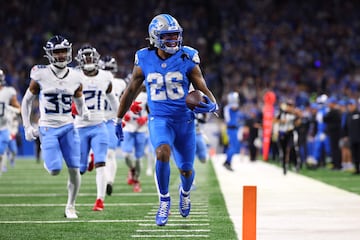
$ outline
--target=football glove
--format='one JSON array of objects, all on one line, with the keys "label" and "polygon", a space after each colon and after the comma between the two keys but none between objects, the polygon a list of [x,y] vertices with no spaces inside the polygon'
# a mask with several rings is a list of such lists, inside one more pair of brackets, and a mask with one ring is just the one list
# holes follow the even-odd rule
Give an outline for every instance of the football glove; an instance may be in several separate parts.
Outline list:
[{"label": "football glove", "polygon": [[134,101],[130,107],[130,109],[134,114],[138,114],[142,109],[141,105],[140,107],[141,102],[137,101]]},{"label": "football glove", "polygon": [[122,123],[123,125],[123,122],[121,118],[117,118],[115,121],[115,131],[117,138],[121,141],[125,140],[124,139],[123,128]]},{"label": "football glove", "polygon": [[200,102],[199,104],[200,106],[195,107],[193,111],[196,113],[200,113],[215,112],[218,110],[218,105],[210,100],[208,96],[206,95],[202,96],[205,98],[205,102]]},{"label": "football glove", "polygon": [[123,119],[125,122],[130,121],[131,117],[130,113],[129,112],[124,115],[124,119]]},{"label": "football glove", "polygon": [[26,128],[25,131],[25,139],[28,141],[32,141],[36,139],[39,135],[39,133],[38,129],[33,128],[35,127],[30,126]]},{"label": "football glove", "polygon": [[136,119],[137,123],[141,126],[143,126],[147,121],[147,116],[142,116],[144,117],[140,117]]}]

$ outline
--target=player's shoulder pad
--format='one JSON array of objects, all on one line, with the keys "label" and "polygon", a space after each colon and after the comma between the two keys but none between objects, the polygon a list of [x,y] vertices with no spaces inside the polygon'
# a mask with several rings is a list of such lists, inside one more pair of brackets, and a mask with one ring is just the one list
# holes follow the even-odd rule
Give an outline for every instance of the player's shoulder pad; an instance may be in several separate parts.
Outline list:
[{"label": "player's shoulder pad", "polygon": [[47,67],[47,65],[34,65],[31,70],[31,72],[36,72],[42,69],[46,69]]},{"label": "player's shoulder pad", "polygon": [[199,64],[200,62],[200,58],[197,50],[189,46],[183,46],[182,48],[183,54],[181,56],[185,58],[185,57],[191,59],[194,63]]},{"label": "player's shoulder pad", "polygon": [[149,48],[143,48],[139,49],[138,51],[136,51],[135,55],[134,64],[137,65],[138,65],[139,61],[139,59],[146,58],[146,57],[149,53],[150,49],[149,51]]}]

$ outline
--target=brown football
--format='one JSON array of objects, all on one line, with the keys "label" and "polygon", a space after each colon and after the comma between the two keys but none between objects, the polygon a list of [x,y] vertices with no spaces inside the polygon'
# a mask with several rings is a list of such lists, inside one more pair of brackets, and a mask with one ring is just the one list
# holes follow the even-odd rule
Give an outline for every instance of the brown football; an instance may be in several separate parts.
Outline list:
[{"label": "brown football", "polygon": [[196,90],[189,92],[187,96],[186,97],[186,104],[189,109],[193,110],[195,107],[200,106],[199,103],[201,102],[205,102],[205,100],[203,96],[204,94],[199,90]]}]

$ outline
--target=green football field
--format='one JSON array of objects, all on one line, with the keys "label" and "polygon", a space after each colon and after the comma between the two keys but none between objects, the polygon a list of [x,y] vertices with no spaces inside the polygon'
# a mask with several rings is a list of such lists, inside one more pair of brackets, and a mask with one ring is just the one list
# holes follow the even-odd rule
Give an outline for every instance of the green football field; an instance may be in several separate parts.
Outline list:
[{"label": "green football field", "polygon": [[155,216],[158,206],[158,198],[153,176],[145,176],[145,169],[141,175],[142,193],[133,193],[132,187],[126,184],[127,169],[123,160],[118,160],[118,171],[113,194],[105,198],[105,209],[101,212],[93,212],[92,208],[96,198],[95,171],[86,173],[82,178],[82,183],[77,202],[78,219],[70,220],[64,218],[64,210],[67,199],[67,170],[65,166],[59,176],[50,176],[43,168],[42,164],[38,164],[32,159],[17,159],[15,167],[11,168],[0,177],[0,239],[127,239],[237,239],[233,225],[228,215],[220,189],[211,163],[202,164],[196,161],[196,177],[195,184],[196,188],[192,193],[192,211],[188,218],[181,217],[178,212],[178,194],[179,174],[172,162],[171,174],[170,193],[172,197],[172,203],[171,214],[167,225],[161,228],[155,225]]}]

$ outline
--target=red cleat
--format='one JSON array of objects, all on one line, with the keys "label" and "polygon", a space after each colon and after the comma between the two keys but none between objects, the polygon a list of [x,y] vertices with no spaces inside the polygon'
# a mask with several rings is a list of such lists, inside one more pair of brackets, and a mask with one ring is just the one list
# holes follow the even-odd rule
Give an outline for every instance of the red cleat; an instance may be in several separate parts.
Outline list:
[{"label": "red cleat", "polygon": [[142,191],[141,187],[140,182],[135,180],[133,186],[133,192],[141,192]]},{"label": "red cleat", "polygon": [[93,170],[94,166],[94,155],[92,152],[90,155],[90,161],[88,165],[88,169],[86,169],[90,172]]},{"label": "red cleat", "polygon": [[103,211],[104,207],[103,200],[99,199],[97,199],[94,205],[93,210],[94,211]]},{"label": "red cleat", "polygon": [[135,182],[134,177],[135,173],[135,169],[133,168],[131,169],[129,169],[127,179],[127,184],[129,185],[133,185]]}]

